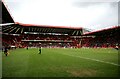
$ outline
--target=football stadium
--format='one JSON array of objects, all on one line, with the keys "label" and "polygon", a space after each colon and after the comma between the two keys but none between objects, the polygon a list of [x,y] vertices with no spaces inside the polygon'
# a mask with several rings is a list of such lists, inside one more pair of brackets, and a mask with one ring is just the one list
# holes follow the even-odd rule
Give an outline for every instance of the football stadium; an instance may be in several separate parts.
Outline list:
[{"label": "football stadium", "polygon": [[[1,50],[2,56],[2,77],[55,77],[119,77],[119,70],[120,65],[119,60],[120,36],[120,26],[118,25],[108,27],[95,30],[91,30],[91,28],[82,27],[82,26],[78,27],[74,27],[70,26],[69,27],[62,25],[57,25],[39,24],[26,23],[16,22],[14,19],[9,6],[5,1],[1,1],[2,11],[2,22],[0,30],[1,30],[1,39],[0,37],[2,48],[1,46],[2,52]],[[20,17],[26,17],[21,15],[20,15]]]}]

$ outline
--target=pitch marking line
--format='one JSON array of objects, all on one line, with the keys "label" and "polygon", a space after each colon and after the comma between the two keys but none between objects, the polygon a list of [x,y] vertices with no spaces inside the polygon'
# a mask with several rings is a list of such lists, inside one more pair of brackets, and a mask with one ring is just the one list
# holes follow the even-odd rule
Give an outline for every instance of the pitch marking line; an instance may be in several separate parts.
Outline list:
[{"label": "pitch marking line", "polygon": [[74,57],[78,57],[79,58],[91,60],[99,62],[105,63],[117,66],[120,66],[119,64],[117,64],[105,61],[94,59],[84,57],[71,55],[67,54],[65,54],[61,53],[61,54],[70,56]]}]

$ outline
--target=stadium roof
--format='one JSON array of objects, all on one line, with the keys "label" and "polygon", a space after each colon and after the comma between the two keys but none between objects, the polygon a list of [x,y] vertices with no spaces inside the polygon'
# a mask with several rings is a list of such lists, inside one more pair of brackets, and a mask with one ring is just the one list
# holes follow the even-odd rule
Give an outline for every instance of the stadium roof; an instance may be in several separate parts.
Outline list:
[{"label": "stadium roof", "polygon": [[47,33],[45,34],[49,33],[53,33],[67,35],[81,35],[82,33],[82,28],[76,29],[69,28],[57,27],[52,27],[54,26],[50,27],[52,26],[47,27],[43,26],[27,25],[15,24],[10,24],[12,25],[2,26],[3,30],[3,33],[14,34],[22,34],[26,32],[31,33],[29,32],[38,33]]},{"label": "stadium roof", "polygon": [[[114,26],[114,27],[100,30],[95,31],[86,33],[82,35],[93,35],[100,36],[104,36],[112,34],[119,36],[120,36],[120,32],[119,34],[120,30],[120,26]],[[118,39],[119,39],[119,38],[118,37]]]},{"label": "stadium roof", "polygon": [[3,5],[3,1],[1,4],[1,0],[0,2],[0,6],[2,4],[2,17],[0,16],[2,19],[2,24],[9,23],[14,23],[14,21],[9,12],[6,8],[4,4]]}]

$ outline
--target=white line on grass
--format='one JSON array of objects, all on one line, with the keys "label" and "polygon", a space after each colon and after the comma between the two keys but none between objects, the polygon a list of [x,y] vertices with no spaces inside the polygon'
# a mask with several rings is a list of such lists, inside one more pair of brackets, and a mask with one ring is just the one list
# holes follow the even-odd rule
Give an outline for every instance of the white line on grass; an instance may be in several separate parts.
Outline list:
[{"label": "white line on grass", "polygon": [[[91,60],[99,62],[105,63],[117,66],[120,66],[119,64],[117,64],[105,61],[94,59],[84,57],[71,55],[67,54],[63,54],[65,55],[66,55],[74,57],[78,57],[79,58]],[[62,54],[64,53],[60,53]]]}]

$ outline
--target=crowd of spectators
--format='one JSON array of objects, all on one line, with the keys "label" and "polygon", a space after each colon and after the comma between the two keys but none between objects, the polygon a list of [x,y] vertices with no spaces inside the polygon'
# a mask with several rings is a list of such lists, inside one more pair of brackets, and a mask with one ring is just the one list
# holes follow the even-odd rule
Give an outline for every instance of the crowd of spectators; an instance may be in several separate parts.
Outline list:
[{"label": "crowd of spectators", "polygon": [[113,37],[109,36],[105,37],[100,36],[98,36],[94,38],[88,38],[82,39],[82,45],[83,47],[87,47],[98,48],[98,47],[103,48],[116,48],[114,47],[119,46],[120,42],[120,40],[116,40],[119,38],[116,36],[111,36]]},{"label": "crowd of spectators", "polygon": [[[8,35],[4,34],[3,36],[2,34],[2,40],[3,46],[6,45],[14,46],[19,47],[42,47],[55,48],[59,47],[68,48],[75,48],[86,47],[99,48],[97,47],[104,48],[110,48],[108,47],[115,48],[117,46],[119,46],[120,42],[120,40],[118,40],[119,35],[118,37],[118,35],[114,35],[110,36],[111,35],[103,36],[104,35],[92,37],[78,38],[71,38],[71,36],[67,35],[49,35],[33,34],[23,34],[16,36],[18,35]],[[35,41],[36,40],[38,41]]]},{"label": "crowd of spectators", "polygon": [[[58,35],[44,35],[30,34],[23,34],[18,36],[12,35],[3,35],[3,41],[1,41],[5,44],[7,44],[18,47],[28,47],[26,46],[33,47],[40,47],[38,46],[47,47],[53,47],[51,48],[58,47],[66,47],[64,48],[69,47],[76,47],[79,42],[79,40],[72,38],[69,37],[71,36],[60,35],[62,36]],[[38,41],[35,41],[36,40]]]}]

